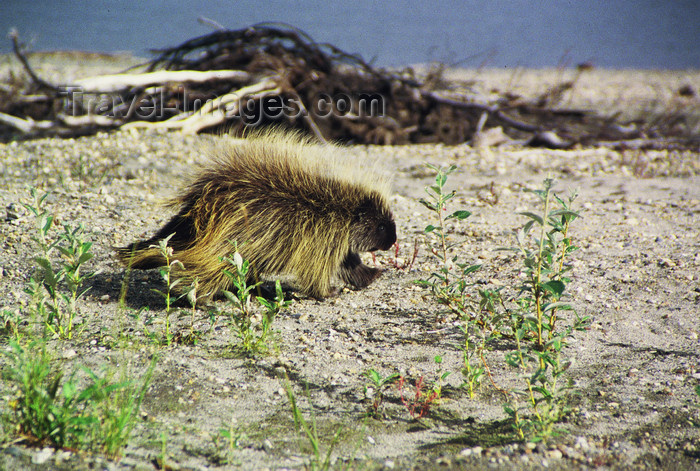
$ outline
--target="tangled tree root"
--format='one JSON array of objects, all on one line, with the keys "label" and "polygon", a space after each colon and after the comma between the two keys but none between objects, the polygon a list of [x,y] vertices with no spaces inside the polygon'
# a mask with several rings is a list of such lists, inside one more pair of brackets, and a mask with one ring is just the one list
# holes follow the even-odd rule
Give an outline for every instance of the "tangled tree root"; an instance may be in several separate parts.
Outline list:
[{"label": "tangled tree root", "polygon": [[587,111],[555,109],[552,105],[565,90],[574,86],[575,80],[564,83],[532,102],[525,102],[519,97],[505,96],[495,103],[446,91],[434,86],[439,80],[420,80],[408,69],[396,72],[375,68],[358,56],[345,53],[332,45],[316,43],[306,34],[290,26],[277,24],[260,24],[239,30],[219,30],[158,52],[156,58],[141,66],[143,72],[128,71],[122,74],[85,78],[67,86],[58,86],[41,79],[32,69],[19,44],[17,32],[11,33],[15,54],[24,67],[32,83],[18,95],[10,85],[0,88],[0,136],[79,135],[122,127],[161,127],[191,133],[226,130],[236,132],[247,126],[273,124],[302,129],[324,140],[377,144],[487,142],[484,132],[490,128],[502,128],[501,136],[535,146],[566,148],[576,144],[593,144],[601,141],[634,142],[653,146],[659,138],[662,145],[699,146],[696,140],[677,138],[672,127],[664,124],[624,126]]}]

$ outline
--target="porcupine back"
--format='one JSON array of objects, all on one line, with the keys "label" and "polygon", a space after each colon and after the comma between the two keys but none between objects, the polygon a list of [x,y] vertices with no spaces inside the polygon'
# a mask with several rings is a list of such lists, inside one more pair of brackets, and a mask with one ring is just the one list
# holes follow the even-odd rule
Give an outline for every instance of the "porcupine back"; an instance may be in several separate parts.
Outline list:
[{"label": "porcupine back", "polygon": [[174,248],[173,259],[179,260],[185,267],[184,273],[175,272],[175,276],[183,277],[185,282],[199,278],[198,292],[205,296],[229,288],[229,281],[222,271],[230,266],[220,258],[233,252],[232,241],[236,241],[242,256],[248,260],[255,276],[287,274],[293,276],[296,285],[301,291],[316,297],[326,296],[331,291],[331,283],[350,251],[364,251],[369,247],[355,247],[358,229],[358,215],[364,212],[381,213],[391,220],[394,242],[395,231],[387,203],[388,181],[371,168],[361,168],[334,146],[315,144],[294,134],[270,132],[247,139],[239,145],[223,144],[214,147],[210,161],[203,163],[192,183],[170,203],[180,207],[180,212],[150,240],[134,244],[120,251],[120,257],[136,268],[148,268],[165,264],[157,249],[148,246],[175,232],[169,244]]}]

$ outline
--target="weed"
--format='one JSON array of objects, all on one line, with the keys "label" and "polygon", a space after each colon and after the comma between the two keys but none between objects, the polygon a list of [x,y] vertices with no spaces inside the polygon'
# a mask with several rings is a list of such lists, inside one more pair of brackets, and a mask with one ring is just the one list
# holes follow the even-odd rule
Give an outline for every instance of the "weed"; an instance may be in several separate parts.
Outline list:
[{"label": "weed", "polygon": [[[181,279],[172,280],[172,271],[177,268],[184,270],[183,264],[178,260],[172,259],[173,253],[173,248],[168,246],[168,241],[176,234],[174,233],[159,241],[157,245],[151,245],[151,247],[157,248],[162,256],[165,260],[165,265],[158,270],[166,286],[165,292],[153,288],[152,291],[160,295],[164,299],[166,307],[164,341],[166,345],[170,345],[173,339],[171,328],[170,317],[172,310],[172,305],[185,294],[175,297],[172,290],[181,282]],[[148,336],[155,340],[158,340],[152,333]]]},{"label": "weed", "polygon": [[437,235],[440,245],[440,250],[432,249],[431,251],[440,261],[442,265],[437,273],[433,273],[432,276],[441,281],[444,286],[450,285],[450,262],[454,263],[457,259],[457,256],[448,261],[448,249],[452,247],[447,242],[445,223],[450,219],[461,220],[468,218],[471,214],[469,211],[459,210],[445,216],[447,202],[455,196],[456,192],[444,193],[444,186],[448,177],[457,167],[453,165],[446,169],[438,168],[429,164],[428,167],[437,172],[435,184],[428,187],[425,190],[431,200],[421,199],[420,203],[438,215],[438,226],[428,225],[425,229],[425,234],[434,233]]},{"label": "weed", "polygon": [[404,394],[404,386],[408,382],[402,375],[398,380],[398,385],[401,401],[408,411],[412,418],[419,419],[426,416],[433,404],[435,404],[440,397],[440,391],[434,387],[426,388],[426,384],[422,375],[414,382],[414,393],[410,396],[406,397]]},{"label": "weed", "polygon": [[[420,201],[437,214],[439,225],[426,227],[426,233],[437,232],[442,251],[433,250],[442,267],[425,280],[420,280],[419,284],[430,288],[437,301],[462,318],[465,342],[463,348],[465,386],[471,398],[482,377],[487,374],[495,388],[505,395],[504,409],[520,438],[531,437],[542,439],[554,433],[553,426],[566,413],[566,395],[571,386],[567,384],[562,385],[562,377],[572,363],[562,353],[574,331],[585,330],[589,318],[580,318],[569,304],[563,301],[570,268],[565,262],[576,249],[569,234],[569,226],[580,215],[570,208],[577,196],[573,193],[566,201],[552,193],[552,179],[546,179],[542,190],[533,190],[543,203],[542,213],[522,212],[529,220],[516,234],[517,246],[505,249],[515,252],[522,260],[525,282],[517,287],[517,294],[507,299],[502,289],[476,289],[475,284],[467,281],[467,276],[481,269],[480,265],[460,264],[457,256],[448,259],[448,250],[452,247],[446,243],[445,221],[451,217],[462,219],[470,214],[466,211],[456,211],[446,218],[442,216],[447,201],[454,196],[454,192],[445,194],[443,190],[447,177],[455,169],[453,165],[445,170],[432,167],[437,173],[436,184],[426,189],[433,201]],[[517,370],[526,387],[509,391],[502,390],[493,381],[483,353],[497,337],[514,341],[514,348],[506,354],[506,363]],[[574,311],[574,318],[562,326],[558,315],[564,311]],[[525,398],[525,406],[521,406],[520,398]],[[523,409],[529,414],[523,416]]]},{"label": "weed", "polygon": [[[42,208],[43,204],[49,193],[39,195],[34,187],[30,192],[34,203],[23,205],[35,216],[37,235],[33,239],[40,249],[40,255],[34,258],[39,268],[38,273],[30,279],[26,291],[32,298],[34,312],[39,315],[47,329],[53,334],[63,339],[72,339],[74,332],[74,323],[77,312],[76,302],[87,290],[81,290],[83,283],[95,273],[81,274],[82,266],[94,256],[90,252],[93,243],[82,240],[83,226],[72,227],[68,224],[63,224],[63,232],[54,240],[50,239],[49,234],[55,218]],[[61,255],[57,268],[52,261],[52,254],[56,249]],[[67,287],[68,295],[62,291],[63,286]]]},{"label": "weed", "polygon": [[368,412],[368,416],[378,418],[383,414],[380,411],[383,401],[384,390],[390,385],[398,380],[400,376],[397,372],[385,377],[375,370],[374,369],[370,369],[362,375],[366,377],[372,382],[371,386],[365,386],[364,391],[364,396],[372,401]]},{"label": "weed", "polygon": [[168,463],[169,458],[168,455],[168,441],[167,443],[168,436],[165,431],[161,431],[160,436],[160,452],[156,458],[156,464],[158,467],[158,469],[165,470],[172,469]]},{"label": "weed", "polygon": [[[520,213],[530,219],[516,234],[518,246],[508,249],[517,252],[522,259],[525,281],[519,287],[519,292],[513,301],[515,307],[509,310],[512,331],[516,346],[515,350],[506,354],[506,362],[520,373],[526,387],[512,391],[504,409],[511,418],[520,437],[532,436],[536,439],[545,438],[553,433],[553,425],[561,419],[566,411],[566,391],[572,388],[570,384],[561,385],[562,376],[572,364],[562,353],[574,331],[585,330],[588,320],[577,315],[570,304],[563,301],[566,284],[571,281],[566,275],[571,267],[564,264],[568,256],[577,249],[569,235],[569,226],[580,215],[570,208],[576,197],[574,193],[566,200],[554,195],[551,190],[553,183],[552,179],[546,179],[542,190],[533,190],[543,203],[543,210],[541,214],[529,212]],[[519,397],[524,397],[531,416],[525,419],[519,415]],[[558,314],[563,311],[574,311],[574,318],[562,326]],[[552,198],[559,205],[552,210]]]},{"label": "weed", "polygon": [[234,311],[229,314],[235,334],[240,342],[237,348],[246,354],[268,350],[267,343],[273,321],[279,312],[290,305],[292,301],[285,301],[280,282],[276,280],[275,287],[275,298],[271,301],[257,295],[256,299],[263,308],[262,313],[256,313],[252,307],[251,292],[260,286],[260,282],[248,286],[247,277],[250,269],[248,261],[243,259],[237,249],[237,245],[234,242],[234,253],[229,257],[222,259],[230,264],[231,269],[225,269],[224,273],[233,283],[234,291],[223,291]]},{"label": "weed", "polygon": [[232,464],[233,460],[233,452],[241,448],[240,442],[246,438],[246,434],[233,426],[231,423],[228,427],[221,427],[216,435],[213,439],[214,445],[217,451],[224,454],[224,464]]},{"label": "weed", "polygon": [[502,316],[494,316],[492,310],[485,309],[492,301],[488,292],[480,291],[481,303],[476,307],[471,293],[475,284],[467,282],[467,276],[481,269],[481,265],[471,265],[459,263],[458,256],[448,257],[448,251],[457,244],[448,244],[445,224],[449,219],[462,220],[472,215],[469,211],[457,210],[445,218],[443,214],[447,211],[447,202],[455,196],[456,192],[445,193],[444,187],[448,177],[457,167],[453,165],[445,169],[427,165],[437,173],[435,184],[425,189],[431,201],[421,199],[421,203],[436,214],[438,221],[438,226],[428,225],[425,229],[425,234],[434,233],[438,236],[440,250],[432,249],[432,253],[439,259],[440,267],[427,278],[419,280],[418,284],[430,289],[437,302],[445,306],[452,312],[458,315],[463,321],[460,327],[464,331],[463,360],[464,366],[462,370],[469,395],[474,398],[475,389],[480,383],[486,368],[483,358],[483,351],[492,336],[491,332],[496,331]]},{"label": "weed", "polygon": [[312,470],[329,470],[331,465],[330,461],[333,450],[338,443],[342,432],[342,427],[339,426],[326,450],[325,454],[322,454],[321,445],[321,440],[318,433],[315,417],[313,413],[311,415],[310,424],[305,418],[298,406],[291,384],[288,379],[284,383],[284,388],[289,399],[295,426],[296,432],[302,431],[308,442],[311,447],[313,455],[310,464],[308,468]]},{"label": "weed", "polygon": [[[394,251],[393,258],[391,261],[392,266],[397,270],[410,272],[414,264],[418,254],[419,250],[419,242],[416,238],[414,245],[413,252],[409,260],[404,260],[399,256],[401,251],[400,244],[398,240],[394,245]],[[374,260],[374,253],[371,254]]]},{"label": "weed", "polygon": [[442,396],[442,387],[444,382],[451,373],[448,371],[442,372],[442,358],[439,354],[433,357],[438,369],[437,374],[437,379],[429,384],[425,380],[421,375],[414,383],[414,393],[407,396],[404,393],[404,388],[408,381],[402,375],[398,379],[398,387],[401,401],[408,411],[412,418],[417,419],[425,417],[429,412],[432,406],[438,404]]},{"label": "weed", "polygon": [[8,336],[16,341],[20,341],[21,335],[19,329],[21,321],[20,316],[18,312],[14,313],[8,310],[4,310],[0,312],[0,332],[5,331]]},{"label": "weed", "polygon": [[[194,330],[197,296],[198,279],[193,280],[189,286],[182,290],[176,295],[175,288],[181,283],[182,278],[173,279],[174,270],[184,270],[184,265],[178,260],[173,258],[174,249],[168,245],[169,241],[175,234],[174,233],[161,240],[155,245],[149,246],[158,249],[165,262],[164,266],[159,268],[159,273],[166,286],[165,290],[152,289],[153,292],[161,296],[165,303],[164,331],[162,337],[154,332],[148,330],[148,326],[154,323],[156,319],[151,317],[146,319],[145,324],[147,337],[157,344],[171,345],[175,341],[191,344],[196,344],[202,333]],[[190,333],[182,335],[176,335],[172,331],[171,317],[174,311],[173,305],[185,297],[191,305],[191,316]],[[125,290],[123,286],[122,291],[122,300],[125,295]]]},{"label": "weed", "polygon": [[53,361],[43,342],[35,341],[23,346],[13,341],[7,354],[9,362],[4,375],[15,393],[8,403],[10,412],[3,417],[6,428],[34,444],[47,444],[55,446],[87,449],[98,448],[110,456],[117,456],[128,441],[142,399],[150,380],[153,363],[140,387],[136,387],[127,381],[115,383],[110,380],[108,375],[100,376],[85,367],[81,370],[88,376],[82,381],[74,370],[65,380],[63,370]]}]

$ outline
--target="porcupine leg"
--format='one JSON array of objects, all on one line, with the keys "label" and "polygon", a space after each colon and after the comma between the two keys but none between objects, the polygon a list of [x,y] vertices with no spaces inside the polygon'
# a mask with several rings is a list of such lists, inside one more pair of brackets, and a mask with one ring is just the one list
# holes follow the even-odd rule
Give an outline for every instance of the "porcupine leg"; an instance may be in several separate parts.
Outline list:
[{"label": "porcupine leg", "polygon": [[367,286],[380,276],[383,270],[370,267],[363,264],[358,254],[350,251],[340,266],[340,278],[345,282],[357,288],[363,288]]}]

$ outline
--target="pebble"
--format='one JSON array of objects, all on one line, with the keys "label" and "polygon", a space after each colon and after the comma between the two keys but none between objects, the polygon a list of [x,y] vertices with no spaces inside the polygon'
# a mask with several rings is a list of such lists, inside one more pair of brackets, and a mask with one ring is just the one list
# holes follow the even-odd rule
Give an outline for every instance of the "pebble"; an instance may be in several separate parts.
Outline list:
[{"label": "pebble", "polygon": [[32,463],[40,465],[46,463],[54,454],[54,448],[43,448],[34,454],[32,458]]},{"label": "pebble", "polygon": [[268,453],[271,453],[274,449],[274,447],[272,443],[269,439],[265,439],[262,443],[263,450]]}]

